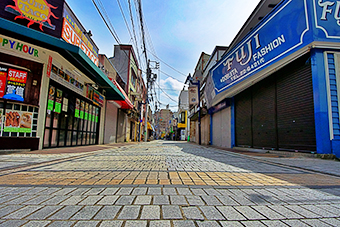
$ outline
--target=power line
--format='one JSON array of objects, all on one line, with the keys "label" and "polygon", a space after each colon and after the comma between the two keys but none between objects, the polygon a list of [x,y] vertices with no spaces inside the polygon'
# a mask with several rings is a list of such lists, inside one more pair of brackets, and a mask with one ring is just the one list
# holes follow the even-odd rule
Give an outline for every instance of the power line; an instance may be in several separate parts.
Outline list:
[{"label": "power line", "polygon": [[155,82],[155,83],[164,94],[171,100],[175,102],[177,102],[177,100],[172,99],[162,88],[158,85],[159,84]]},{"label": "power line", "polygon": [[[100,0],[97,0],[99,5],[99,7],[98,6],[94,0],[92,0],[92,1],[101,17],[107,27],[114,38],[118,44],[120,43],[120,39],[119,39],[118,35],[114,29],[110,20],[106,12],[105,7],[103,7],[103,5]],[[100,10],[99,8],[100,6],[101,8]],[[107,21],[109,21],[109,25],[108,23]],[[105,15],[105,17],[103,16]],[[104,15],[103,14],[104,12]]]}]

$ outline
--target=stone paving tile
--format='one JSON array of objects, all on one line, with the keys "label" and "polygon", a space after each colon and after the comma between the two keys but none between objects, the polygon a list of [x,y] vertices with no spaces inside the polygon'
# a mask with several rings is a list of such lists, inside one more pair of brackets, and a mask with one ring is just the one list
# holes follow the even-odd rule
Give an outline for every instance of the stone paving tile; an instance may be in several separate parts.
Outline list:
[{"label": "stone paving tile", "polygon": [[289,226],[304,227],[310,227],[310,226],[300,220],[294,220],[290,219],[292,220],[282,220],[282,222],[283,222]]},{"label": "stone paving tile", "polygon": [[57,205],[61,203],[67,199],[71,197],[69,196],[58,195],[54,196],[47,200],[41,203],[41,205]]},{"label": "stone paving tile", "polygon": [[116,195],[130,195],[131,191],[132,193],[133,188],[129,187],[122,187],[124,188],[120,188],[116,193]]},{"label": "stone paving tile", "polygon": [[147,225],[147,221],[131,221],[127,220],[124,226],[125,227],[146,227]]},{"label": "stone paving tile", "polygon": [[8,214],[13,212],[14,211],[18,210],[24,206],[20,205],[7,205],[9,206],[2,207],[0,210],[0,218],[2,218],[2,217],[7,215]]},{"label": "stone paving tile", "polygon": [[158,221],[150,221],[150,225],[148,226],[153,227],[171,227],[171,225],[170,221],[166,220],[160,220]]},{"label": "stone paving tile", "polygon": [[21,226],[29,221],[27,220],[9,220],[7,221],[6,221],[0,224],[0,227],[17,227]]},{"label": "stone paving tile", "polygon": [[64,201],[59,204],[61,205],[75,205],[83,200],[84,200],[85,197],[83,196],[72,196],[70,197]]},{"label": "stone paving tile", "polygon": [[73,226],[76,221],[52,221],[52,223],[47,227],[69,227]]},{"label": "stone paving tile", "polygon": [[21,204],[28,205],[38,205],[42,203],[47,200],[51,199],[54,196],[38,196],[34,198],[23,203]]},{"label": "stone paving tile", "polygon": [[145,187],[139,187],[141,188],[137,187],[139,188],[134,188],[134,189],[131,194],[132,195],[146,195],[147,189],[149,188]]},{"label": "stone paving tile", "polygon": [[47,187],[34,187],[26,191],[21,193],[22,194],[26,195],[33,194],[39,194],[43,191],[47,189]]},{"label": "stone paving tile", "polygon": [[103,208],[92,218],[96,220],[98,219],[101,220],[107,220],[114,219],[115,217],[118,213],[122,206],[103,206]]},{"label": "stone paving tile", "polygon": [[222,196],[216,196],[217,199],[221,202],[222,202],[223,205],[230,206],[236,206],[241,204],[238,203],[230,197],[225,195]]},{"label": "stone paving tile", "polygon": [[174,220],[173,222],[173,226],[176,227],[195,227],[195,225],[194,221],[188,220]]},{"label": "stone paving tile", "polygon": [[162,195],[162,192],[160,187],[150,187],[149,189],[148,187],[147,195]]},{"label": "stone paving tile", "polygon": [[204,201],[202,200],[200,196],[186,196],[187,202],[188,200],[189,205],[193,206],[198,205],[205,205]]},{"label": "stone paving tile", "polygon": [[230,206],[217,206],[216,208],[220,211],[227,220],[238,221],[242,220],[246,220],[245,216],[244,216],[239,212],[237,210]]},{"label": "stone paving tile", "polygon": [[246,206],[235,206],[234,208],[244,216],[248,219],[251,220],[255,220],[266,219],[266,217],[265,217],[250,207]]},{"label": "stone paving tile", "polygon": [[137,218],[139,215],[139,213],[141,206],[134,205],[132,206],[124,206],[121,212],[118,217],[118,219],[124,219],[122,220],[129,219],[137,219]]},{"label": "stone paving tile", "polygon": [[98,226],[98,225],[100,221],[79,221],[72,227],[94,227]]},{"label": "stone paving tile", "polygon": [[35,195],[24,195],[17,197],[17,198],[4,203],[4,204],[9,205],[23,204],[23,203],[36,197],[38,196]]},{"label": "stone paving tile", "polygon": [[182,207],[182,212],[183,210],[184,215],[187,219],[200,220],[204,220],[204,218],[200,211],[197,207]]},{"label": "stone paving tile", "polygon": [[197,196],[207,195],[207,192],[206,194],[205,190],[197,188],[191,188],[192,193]]},{"label": "stone paving tile", "polygon": [[241,196],[229,196],[239,204],[242,206],[246,206],[257,205],[245,197]]},{"label": "stone paving tile", "polygon": [[328,224],[332,226],[340,226],[340,219],[332,218],[321,218],[323,219],[319,219],[319,220]]},{"label": "stone paving tile", "polygon": [[256,210],[256,211],[260,213],[264,216],[271,220],[280,219],[285,219],[285,217],[283,216],[271,209],[266,206],[252,206],[252,208]]},{"label": "stone paving tile", "polygon": [[265,223],[265,226],[272,227],[287,227],[289,226],[281,221],[277,220],[263,220],[261,221],[264,225]]},{"label": "stone paving tile", "polygon": [[101,200],[96,203],[99,205],[112,205],[116,202],[119,197],[120,196],[111,195],[113,196],[107,195],[109,196],[104,196]]},{"label": "stone paving tile", "polygon": [[114,220],[112,221],[102,221],[99,227],[121,227],[123,223],[123,221]]},{"label": "stone paving tile", "polygon": [[74,220],[91,220],[95,215],[101,208],[101,206],[84,206],[81,210],[76,213],[71,219]]},{"label": "stone paving tile", "polygon": [[199,206],[200,209],[203,213],[205,217],[209,220],[225,220],[225,219],[217,209],[213,206]]},{"label": "stone paving tile", "polygon": [[121,197],[117,200],[115,204],[118,205],[131,205],[135,199],[137,197],[135,196],[128,196],[124,195],[126,196],[119,196]]},{"label": "stone paving tile", "polygon": [[188,204],[184,196],[182,195],[170,195],[170,203],[173,205],[188,205]]},{"label": "stone paving tile", "polygon": [[157,196],[154,196],[153,199],[153,204],[156,205],[168,205],[170,204],[169,199],[170,198],[166,195],[161,195]]},{"label": "stone paving tile", "polygon": [[322,220],[316,219],[302,219],[301,221],[309,225],[309,226],[316,227],[322,226],[325,227],[331,227],[332,225],[326,223],[321,221]]},{"label": "stone paving tile", "polygon": [[78,196],[82,195],[91,189],[89,188],[76,188],[76,189],[69,193],[68,194],[68,195],[73,196]]},{"label": "stone paving tile", "polygon": [[201,197],[207,205],[211,205],[216,206],[223,205],[216,197],[211,195],[206,195],[208,196],[201,196]]},{"label": "stone paving tile", "polygon": [[21,219],[31,214],[41,208],[42,208],[42,206],[30,205],[28,206],[26,206],[14,212],[9,214],[6,216],[2,217],[2,219]]},{"label": "stone paving tile", "polygon": [[179,207],[180,206],[169,205],[165,205],[163,206],[162,207],[162,213],[163,219],[181,219],[183,218],[182,215],[181,211]]},{"label": "stone paving tile", "polygon": [[140,219],[148,219],[153,220],[160,219],[160,206],[152,205],[147,205],[149,206],[144,206],[142,209],[142,211]]},{"label": "stone paving tile", "polygon": [[255,221],[255,220],[253,221],[241,221],[242,224],[246,227],[266,227],[266,225],[265,225],[259,221]]},{"label": "stone paving tile", "polygon": [[66,206],[64,207],[56,213],[49,217],[48,219],[53,220],[67,220],[80,210],[83,207],[81,206]]},{"label": "stone paving tile", "polygon": [[177,195],[177,193],[175,188],[163,188],[163,195]]},{"label": "stone paving tile", "polygon": [[[327,206],[326,204],[326,209],[321,209],[323,208],[313,205],[301,205],[301,207],[314,213],[321,216],[321,217],[326,218],[334,217],[338,217],[340,215],[337,215],[334,213],[330,211],[329,213],[328,210],[331,206]],[[338,209],[339,212],[336,214],[340,214],[340,209],[339,211]]]},{"label": "stone paving tile", "polygon": [[47,218],[53,214],[55,213],[63,207],[61,206],[44,206],[44,207],[32,214],[25,218],[27,219],[31,219],[42,220]]},{"label": "stone paving tile", "polygon": [[285,205],[285,207],[307,218],[321,218],[322,216],[305,209],[303,207],[296,205]]},{"label": "stone paving tile", "polygon": [[97,202],[103,198],[103,196],[93,195],[89,196],[88,196],[83,200],[79,203],[77,204],[80,205],[93,205],[97,203]]},{"label": "stone paving tile", "polygon": [[268,206],[268,207],[285,217],[289,219],[299,219],[303,218],[302,216],[297,213],[292,211],[293,210],[290,210],[283,206],[277,205],[272,205]]},{"label": "stone paving tile", "polygon": [[103,188],[91,188],[91,189],[87,191],[82,195],[98,195],[105,189]]},{"label": "stone paving tile", "polygon": [[140,195],[139,197],[138,195],[134,203],[136,205],[149,205],[151,204],[152,196],[144,195]]},{"label": "stone paving tile", "polygon": [[199,227],[220,227],[219,223],[215,221],[198,221],[196,222]]},{"label": "stone paving tile", "polygon": [[78,188],[73,187],[75,188],[62,188],[62,189],[55,192],[50,195],[61,195],[63,196],[68,194],[76,190]]},{"label": "stone paving tile", "polygon": [[220,221],[220,224],[224,227],[243,227],[245,226],[240,223],[241,222],[233,221]]},{"label": "stone paving tile", "polygon": [[104,189],[103,191],[101,191],[100,195],[111,195],[111,196],[115,194],[119,189],[120,188],[108,188]]},{"label": "stone paving tile", "polygon": [[191,191],[190,192],[189,188],[176,188],[176,190],[177,190],[179,195],[193,195]]},{"label": "stone paving tile", "polygon": [[46,226],[52,222],[50,221],[30,221],[28,222],[21,227],[42,227]]},{"label": "stone paving tile", "polygon": [[9,201],[17,198],[21,196],[14,194],[12,195],[7,195],[0,198],[0,203],[5,203]]}]

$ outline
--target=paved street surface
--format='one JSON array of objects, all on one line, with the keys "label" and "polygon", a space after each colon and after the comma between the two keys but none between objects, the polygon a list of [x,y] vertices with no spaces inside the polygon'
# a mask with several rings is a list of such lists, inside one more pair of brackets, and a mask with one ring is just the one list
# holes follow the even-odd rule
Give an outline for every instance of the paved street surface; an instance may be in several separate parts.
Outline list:
[{"label": "paved street surface", "polygon": [[76,153],[52,150],[0,155],[0,226],[100,226],[149,227],[174,226],[197,227],[212,226],[340,226],[340,162],[306,157],[288,157],[268,154],[258,155],[246,155],[210,147],[205,147],[185,142],[163,141],[153,141],[148,143],[132,144],[124,146],[97,146],[98,149],[83,148],[87,152],[81,152],[79,147]]}]

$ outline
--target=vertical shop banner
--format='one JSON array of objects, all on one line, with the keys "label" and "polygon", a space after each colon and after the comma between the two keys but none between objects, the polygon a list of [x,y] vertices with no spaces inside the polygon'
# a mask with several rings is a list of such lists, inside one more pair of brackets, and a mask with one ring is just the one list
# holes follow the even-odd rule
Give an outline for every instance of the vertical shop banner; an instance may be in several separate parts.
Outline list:
[{"label": "vertical shop banner", "polygon": [[84,119],[84,108],[85,104],[84,101],[81,101],[80,112],[80,118],[83,119]]},{"label": "vertical shop banner", "polygon": [[53,111],[54,101],[55,91],[55,87],[50,85],[49,90],[48,101],[48,105],[47,109],[50,111]]},{"label": "vertical shop banner", "polygon": [[75,117],[77,118],[80,118],[80,101],[77,97],[76,102],[75,113]]},{"label": "vertical shop banner", "polygon": [[0,134],[1,136],[2,126],[2,115],[3,111],[4,110],[0,109]]},{"label": "vertical shop banner", "polygon": [[27,76],[27,72],[13,69],[8,69],[7,83],[6,94],[2,98],[7,99],[19,101],[24,101],[24,95],[26,84]]},{"label": "vertical shop banner", "polygon": [[47,67],[47,73],[46,74],[49,79],[51,75],[52,65],[52,60],[53,60],[51,56],[49,56]]},{"label": "vertical shop banner", "polygon": [[27,133],[31,133],[32,129],[32,117],[33,113],[29,112],[18,111],[12,110],[6,110],[6,112],[4,122],[4,132],[16,132]]},{"label": "vertical shop banner", "polygon": [[56,98],[55,107],[54,111],[57,113],[61,113],[62,105],[62,94],[63,92],[61,90],[57,89]]},{"label": "vertical shop banner", "polygon": [[87,120],[88,120],[88,113],[89,105],[87,102],[85,105],[85,110],[84,119]]},{"label": "vertical shop banner", "polygon": [[8,69],[3,67],[0,67],[0,98],[2,98],[5,94],[6,83],[7,73]]}]

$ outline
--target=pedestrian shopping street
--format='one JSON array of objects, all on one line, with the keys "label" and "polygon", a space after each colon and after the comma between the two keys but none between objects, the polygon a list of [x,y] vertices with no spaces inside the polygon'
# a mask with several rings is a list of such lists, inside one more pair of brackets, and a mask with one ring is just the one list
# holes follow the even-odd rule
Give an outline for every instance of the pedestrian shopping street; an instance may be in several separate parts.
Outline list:
[{"label": "pedestrian shopping street", "polygon": [[340,165],[339,161],[317,159],[307,156],[293,156],[261,153],[248,155],[222,150],[212,147],[199,146],[191,143],[170,141],[154,141],[146,143],[137,143],[116,147],[97,146],[98,150],[72,153],[40,151],[2,155],[0,163],[0,184],[1,188],[0,203],[0,226],[214,226],[340,226],[340,176],[336,176]]}]

